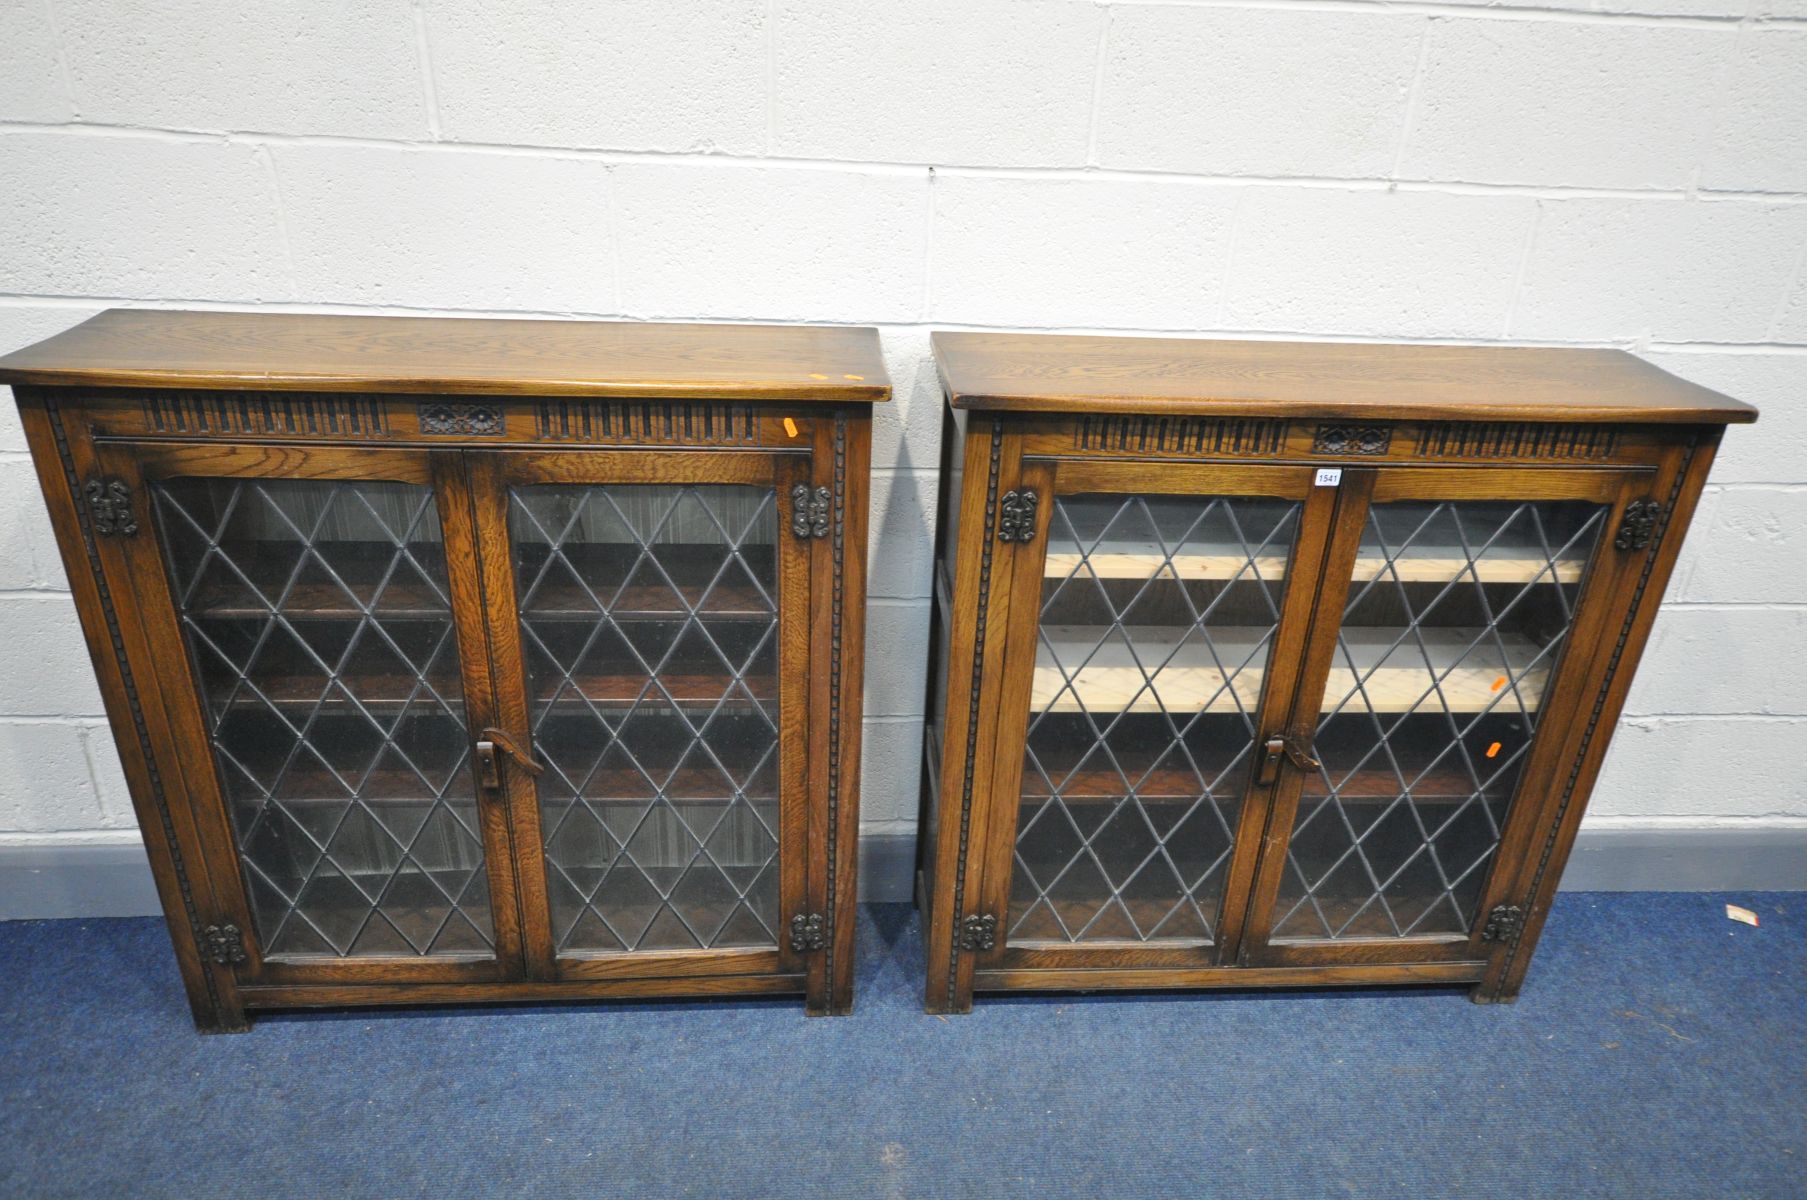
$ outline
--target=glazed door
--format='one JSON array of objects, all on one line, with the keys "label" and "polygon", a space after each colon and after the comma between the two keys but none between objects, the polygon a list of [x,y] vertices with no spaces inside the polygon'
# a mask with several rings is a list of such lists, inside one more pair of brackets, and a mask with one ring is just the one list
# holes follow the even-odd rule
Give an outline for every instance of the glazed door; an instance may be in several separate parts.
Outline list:
[{"label": "glazed door", "polygon": [[807,909],[809,829],[805,799],[810,575],[815,538],[809,455],[780,453],[535,452],[469,455],[503,730],[495,766],[509,796],[529,974],[542,980],[764,974],[801,970],[788,923]]},{"label": "glazed door", "polygon": [[1551,784],[1607,610],[1633,555],[1615,552],[1612,532],[1624,503],[1648,491],[1650,474],[1617,470],[1347,469],[1299,694],[1291,714],[1276,730],[1284,745],[1272,761],[1271,817],[1240,961],[1253,965],[1433,963],[1484,959],[1485,913],[1501,899],[1490,882],[1497,864],[1519,858]]},{"label": "glazed door", "polygon": [[153,656],[138,669],[179,675],[163,713],[152,713],[164,779],[183,783],[194,809],[216,888],[244,942],[240,981],[262,983],[492,981],[520,975],[521,951],[507,832],[495,795],[484,788],[474,765],[484,728],[494,724],[469,510],[457,455],[402,450],[113,443],[97,448],[104,477],[88,507],[111,520],[113,535],[96,538],[106,572],[117,575]]},{"label": "glazed door", "polygon": [[999,922],[989,948],[979,944],[977,965],[984,968],[1191,967],[1215,965],[1232,951],[1265,814],[1259,799],[1257,744],[1292,693],[1336,496],[1309,467],[1161,465],[1025,459],[1016,493],[1003,499],[998,551],[1009,571],[1009,611],[989,828],[984,837],[983,908]]}]

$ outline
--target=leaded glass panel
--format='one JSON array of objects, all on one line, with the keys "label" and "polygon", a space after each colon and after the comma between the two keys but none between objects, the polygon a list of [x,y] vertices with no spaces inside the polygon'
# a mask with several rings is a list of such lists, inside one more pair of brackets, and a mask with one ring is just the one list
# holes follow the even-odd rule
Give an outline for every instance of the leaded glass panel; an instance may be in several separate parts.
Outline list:
[{"label": "leaded glass panel", "polygon": [[537,781],[554,942],[565,954],[776,945],[779,876],[777,511],[774,490],[747,486],[543,485],[512,489],[509,510],[534,747],[545,768]]},{"label": "leaded glass panel", "polygon": [[1307,774],[1290,842],[1272,930],[1275,941],[1467,934],[1536,728],[1547,686],[1571,626],[1586,566],[1602,528],[1606,509],[1587,502],[1412,501],[1376,504],[1369,513],[1313,743],[1321,768]]},{"label": "leaded glass panel", "polygon": [[261,946],[268,959],[493,955],[493,927],[443,546],[432,489],[398,482],[178,478],[153,484],[157,521],[185,638],[200,682],[205,714]]},{"label": "leaded glass panel", "polygon": [[1117,495],[1056,496],[1049,530],[1008,922],[1011,943],[1212,942],[1250,766],[1262,682],[1280,615],[1288,558],[1301,514],[1298,502],[1253,498]]}]

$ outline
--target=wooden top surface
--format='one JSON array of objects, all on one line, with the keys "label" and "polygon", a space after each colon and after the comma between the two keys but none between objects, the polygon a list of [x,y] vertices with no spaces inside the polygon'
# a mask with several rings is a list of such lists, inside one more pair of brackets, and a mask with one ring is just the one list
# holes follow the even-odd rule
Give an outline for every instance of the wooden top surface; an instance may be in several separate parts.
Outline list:
[{"label": "wooden top surface", "polygon": [[956,408],[997,411],[1160,413],[1188,415],[1464,420],[1605,421],[1659,423],[1744,423],[1756,420],[1756,409],[1704,387],[1687,382],[1623,351],[1516,347],[1237,341],[1200,339],[938,332],[931,337],[943,385]]},{"label": "wooden top surface", "polygon": [[839,402],[887,400],[891,392],[874,328],[432,318],[133,310],[114,309],[0,360],[0,383],[126,387],[675,398],[774,398]]}]

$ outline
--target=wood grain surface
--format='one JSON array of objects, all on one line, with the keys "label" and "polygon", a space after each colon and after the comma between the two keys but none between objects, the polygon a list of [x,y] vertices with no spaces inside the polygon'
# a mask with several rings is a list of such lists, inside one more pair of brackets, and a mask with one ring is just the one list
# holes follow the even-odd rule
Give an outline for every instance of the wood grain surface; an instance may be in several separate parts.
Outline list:
[{"label": "wood grain surface", "polygon": [[1581,421],[1640,423],[1744,423],[1756,420],[1755,409],[1618,350],[1412,344],[1369,344],[952,332],[936,332],[932,340],[942,382],[954,407],[980,410],[1386,419]]},{"label": "wood grain surface", "polygon": [[394,317],[114,309],[0,360],[0,383],[130,387],[667,398],[778,398],[803,401],[885,401],[891,391],[872,328]]}]

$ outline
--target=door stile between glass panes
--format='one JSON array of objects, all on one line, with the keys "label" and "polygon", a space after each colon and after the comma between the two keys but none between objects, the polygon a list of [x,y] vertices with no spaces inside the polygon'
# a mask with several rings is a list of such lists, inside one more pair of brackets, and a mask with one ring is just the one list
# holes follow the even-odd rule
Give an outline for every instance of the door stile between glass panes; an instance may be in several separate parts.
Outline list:
[{"label": "door stile between glass panes", "polygon": [[1599,651],[1601,596],[1622,587],[1626,556],[1611,554],[1613,519],[1633,491],[1648,484],[1638,472],[1585,469],[1531,475],[1500,468],[1412,469],[1346,469],[1336,534],[1325,558],[1319,605],[1289,727],[1304,740],[1309,764],[1282,763],[1239,961],[1252,966],[1457,962],[1486,957],[1480,941],[1499,863],[1518,861],[1517,843],[1535,820],[1581,695],[1576,686]]},{"label": "door stile between glass panes", "polygon": [[520,977],[521,952],[505,817],[499,805],[477,782],[471,758],[472,729],[491,719],[491,696],[469,517],[456,453],[289,447],[278,460],[257,446],[113,443],[97,448],[103,470],[144,501],[145,536],[117,539],[100,549],[106,569],[130,580],[147,637],[186,649],[162,716],[178,739],[215,749],[206,762],[172,758],[192,798],[197,832],[216,860],[241,868],[209,883],[243,935],[245,984],[497,981]]},{"label": "door stile between glass panes", "polygon": [[[1089,966],[1188,967],[1232,961],[1267,814],[1266,791],[1251,768],[1258,734],[1276,727],[1286,709],[1336,500],[1335,489],[1315,487],[1308,467],[1166,465],[1024,459],[1015,486],[1041,496],[1034,538],[1004,550],[1009,588],[1005,661],[1000,675],[997,746],[1024,748],[995,755],[982,794],[991,797],[977,910],[999,915],[995,945],[974,955],[979,968],[1052,969]],[[1083,774],[1083,763],[1055,780],[1040,776],[1042,796],[1029,797],[1039,720],[1078,720],[1092,743],[1078,752],[1108,759],[1109,720],[1176,725],[1167,754],[1185,755],[1182,744],[1202,713],[1184,710],[1192,701],[1242,714],[1233,734],[1210,740],[1225,766],[1222,778],[1238,777],[1231,795],[1211,792],[1218,779],[1193,784],[1186,795],[1145,802],[1128,774],[1155,774],[1118,763],[1106,768],[1120,785],[1081,802],[1115,807],[1106,822],[1134,818],[1150,853],[1140,868],[1168,870],[1182,885],[1157,899],[1189,914],[1196,929],[1168,935],[1160,918],[1124,926],[1131,936],[1091,936],[1102,920],[1124,920],[1127,904],[1077,919],[1085,931],[1058,924],[1059,937],[1024,937],[1026,900],[1033,889],[1046,898],[1075,872],[1093,868],[1112,895],[1139,886],[1138,863],[1062,854],[1052,876],[1025,887],[1036,868],[1021,853],[1021,839],[1050,818],[1069,819],[1061,784]],[[1241,587],[1231,604],[1267,604],[1265,625],[1236,662],[1222,661],[1209,642],[1210,600],[1162,598],[1189,618],[1174,636],[1201,651],[1219,683],[1194,696],[1190,683],[1170,688],[1178,702],[1170,713],[1161,695],[1163,664],[1143,661],[1120,617],[1134,618],[1153,589],[1192,590],[1221,599]],[[1125,648],[1125,663],[1097,671],[1081,649],[1082,682],[1056,675],[1044,609],[1076,580],[1112,593],[1105,606]],[[1112,685],[1125,666],[1141,675],[1133,715],[1090,711],[1084,692]],[[1145,570],[1103,544],[1153,521],[1159,564]],[[1218,831],[1206,872],[1195,869],[1190,822],[1202,822],[1217,805],[1234,811]],[[1186,541],[1205,537],[1206,525],[1242,543],[1227,557]],[[1075,527],[1089,518],[1067,510],[1076,504],[1110,512],[1089,540]],[[1086,839],[1077,821],[1068,832],[1075,848]],[[1063,695],[1074,712],[1049,718]],[[1147,802],[1173,811],[1148,817]]]},{"label": "door stile between glass panes", "polygon": [[783,923],[807,907],[806,723],[812,538],[792,535],[791,492],[810,476],[808,454],[701,452],[676,469],[670,459],[631,452],[468,452],[501,729],[534,757],[537,773],[505,761],[528,975],[546,980],[766,974],[802,970]]}]

